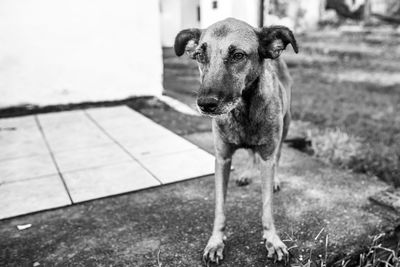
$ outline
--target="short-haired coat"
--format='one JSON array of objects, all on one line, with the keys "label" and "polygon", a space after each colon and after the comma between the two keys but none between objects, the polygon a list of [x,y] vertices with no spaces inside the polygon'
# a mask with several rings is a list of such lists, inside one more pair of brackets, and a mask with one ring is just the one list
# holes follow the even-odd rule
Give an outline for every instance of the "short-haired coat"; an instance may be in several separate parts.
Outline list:
[{"label": "short-haired coat", "polygon": [[[275,256],[280,261],[288,255],[286,246],[280,239],[275,229],[272,208],[272,199],[273,191],[279,189],[279,183],[275,176],[283,140],[287,134],[290,121],[290,101],[292,81],[285,63],[278,57],[288,44],[291,44],[295,52],[299,52],[292,32],[288,28],[281,26],[274,26],[257,29],[240,20],[229,18],[212,25],[206,29],[187,29],[180,32],[176,37],[174,47],[176,53],[179,57],[186,52],[192,58],[197,60],[200,72],[201,85],[197,97],[197,105],[201,113],[212,117],[212,126],[214,138],[216,160],[215,169],[215,217],[213,231],[204,251],[203,258],[207,261],[218,262],[223,259],[225,220],[224,205],[229,177],[232,155],[237,148],[247,148],[250,156],[249,164],[257,163],[262,183],[262,213],[263,236],[269,256]],[[247,179],[248,173],[241,179]]]}]

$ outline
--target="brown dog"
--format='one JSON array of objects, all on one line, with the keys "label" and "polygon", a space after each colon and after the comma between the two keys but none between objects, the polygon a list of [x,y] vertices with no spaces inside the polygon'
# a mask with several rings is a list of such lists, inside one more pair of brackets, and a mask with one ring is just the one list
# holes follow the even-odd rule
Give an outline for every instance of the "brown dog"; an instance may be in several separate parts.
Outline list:
[{"label": "brown dog", "polygon": [[182,31],[176,36],[174,48],[177,55],[181,56],[186,50],[190,57],[197,60],[200,72],[201,86],[198,93],[197,104],[201,113],[212,117],[216,158],[215,171],[215,182],[216,200],[214,225],[212,234],[204,251],[203,260],[219,263],[223,258],[225,221],[224,207],[232,155],[237,148],[245,148],[249,150],[252,158],[250,162],[257,163],[262,178],[262,200],[263,212],[262,216],[263,236],[270,257],[276,256],[278,260],[282,260],[288,253],[285,245],[279,238],[275,229],[272,208],[272,195],[274,189],[279,189],[279,182],[274,179],[281,151],[282,142],[287,133],[290,121],[290,99],[292,83],[286,64],[277,58],[290,42],[296,54],[298,50],[296,41],[292,33],[288,28],[281,26],[264,27],[260,29],[256,29],[244,22],[230,18],[213,24],[205,30],[195,29],[187,29]]}]

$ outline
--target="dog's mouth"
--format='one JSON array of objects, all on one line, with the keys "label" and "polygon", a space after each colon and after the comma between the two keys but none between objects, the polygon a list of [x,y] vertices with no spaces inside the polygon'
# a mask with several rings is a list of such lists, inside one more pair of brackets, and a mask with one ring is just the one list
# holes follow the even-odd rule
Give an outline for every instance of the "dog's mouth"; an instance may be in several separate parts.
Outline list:
[{"label": "dog's mouth", "polygon": [[209,105],[207,106],[198,104],[197,107],[198,111],[203,115],[205,115],[211,117],[217,117],[228,113],[234,109],[235,108],[236,108],[241,98],[237,98],[230,101],[222,102],[220,101],[216,104],[211,106]]}]

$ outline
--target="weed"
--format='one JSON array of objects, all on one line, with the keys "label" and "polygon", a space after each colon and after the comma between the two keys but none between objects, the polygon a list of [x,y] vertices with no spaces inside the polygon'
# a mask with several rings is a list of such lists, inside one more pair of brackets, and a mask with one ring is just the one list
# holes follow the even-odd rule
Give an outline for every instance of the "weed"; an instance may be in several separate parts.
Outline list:
[{"label": "weed", "polygon": [[349,169],[358,172],[376,176],[394,186],[400,186],[400,154],[396,145],[389,146],[381,142],[373,141],[367,137],[363,138],[347,132],[339,128],[319,128],[312,123],[300,121],[293,121],[292,126],[295,136],[304,138],[311,146],[299,149],[313,155],[325,162],[337,165],[345,169]]},{"label": "weed", "polygon": [[357,266],[362,267],[400,267],[400,242],[399,235],[397,227],[392,233],[381,233],[372,237],[371,244],[363,251],[349,255],[331,264],[331,266],[336,267],[353,267]]},{"label": "weed", "polygon": [[311,140],[312,146],[315,156],[327,162],[335,164],[345,168],[350,168],[350,163],[362,153],[363,144],[361,139],[352,135],[348,134],[340,129],[339,128],[333,129],[327,129],[320,130],[320,129],[307,130],[307,138]]}]

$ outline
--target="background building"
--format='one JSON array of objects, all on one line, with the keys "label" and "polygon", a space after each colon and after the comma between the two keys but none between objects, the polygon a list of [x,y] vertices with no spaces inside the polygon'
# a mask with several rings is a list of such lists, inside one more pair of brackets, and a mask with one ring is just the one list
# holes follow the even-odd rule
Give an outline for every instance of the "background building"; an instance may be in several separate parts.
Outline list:
[{"label": "background building", "polygon": [[161,16],[162,44],[164,46],[172,46],[176,35],[181,30],[187,28],[205,28],[217,21],[229,17],[234,17],[245,21],[254,26],[258,26],[260,14],[260,0],[161,0],[160,3]]},{"label": "background building", "polygon": [[43,105],[76,102],[120,99],[136,95],[160,95],[162,91],[162,57],[159,6],[159,0],[148,0],[139,2],[126,0],[117,1],[101,0],[96,1],[82,0],[39,0],[35,1],[23,0],[19,1],[1,0],[0,7],[0,107],[10,106],[29,103]]}]

